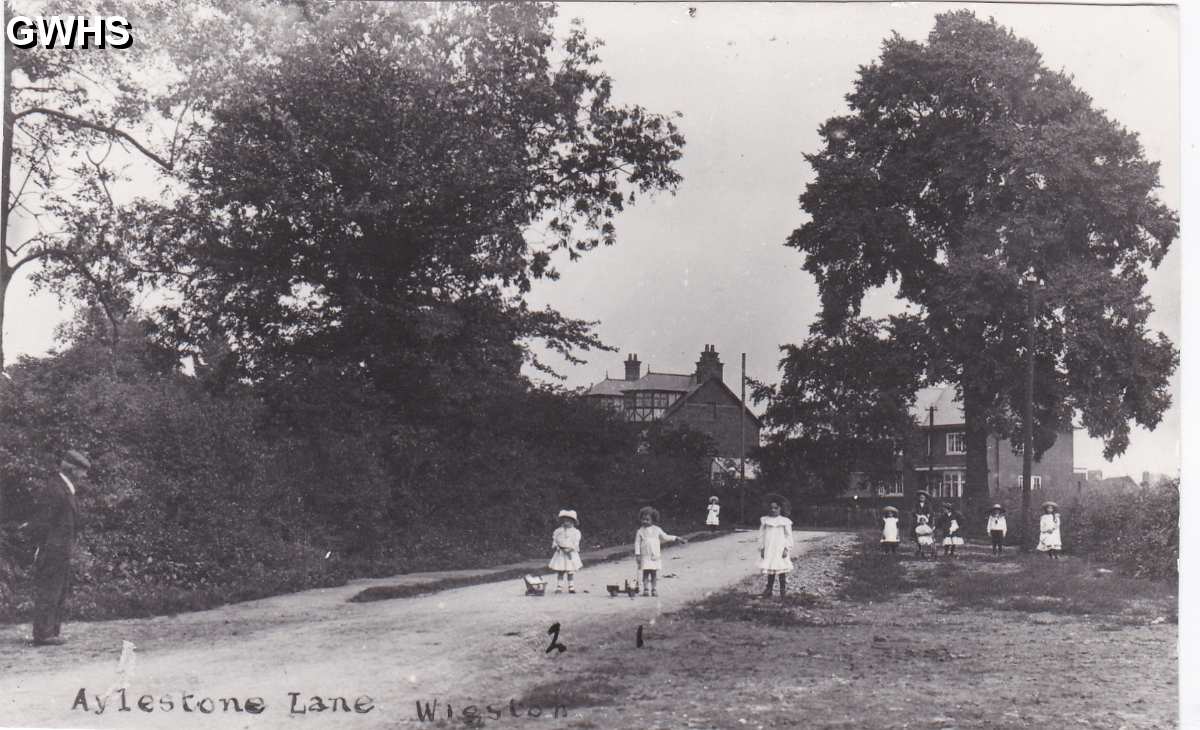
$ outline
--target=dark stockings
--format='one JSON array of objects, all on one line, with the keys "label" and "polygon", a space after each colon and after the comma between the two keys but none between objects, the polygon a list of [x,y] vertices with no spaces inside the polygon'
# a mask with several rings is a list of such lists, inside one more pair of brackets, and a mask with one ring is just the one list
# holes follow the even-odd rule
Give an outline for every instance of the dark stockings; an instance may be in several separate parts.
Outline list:
[{"label": "dark stockings", "polygon": [[786,574],[768,574],[766,588],[763,594],[765,596],[769,596],[772,594],[773,588],[776,578],[778,578],[780,595],[782,597],[786,595]]}]

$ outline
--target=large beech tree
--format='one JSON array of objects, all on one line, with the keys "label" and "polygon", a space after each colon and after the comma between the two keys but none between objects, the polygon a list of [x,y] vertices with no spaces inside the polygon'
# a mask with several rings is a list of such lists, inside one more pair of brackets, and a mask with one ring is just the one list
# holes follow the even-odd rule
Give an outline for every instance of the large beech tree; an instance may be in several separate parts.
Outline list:
[{"label": "large beech tree", "polygon": [[555,251],[574,256],[615,239],[614,217],[640,193],[675,189],[683,139],[670,118],[613,102],[610,78],[598,70],[597,44],[575,26],[564,39],[554,34],[555,7],[542,4],[431,5],[346,3],[316,8],[271,63],[247,69],[214,105],[204,144],[186,172],[188,191],[171,210],[144,219],[137,232],[147,265],[183,296],[160,313],[165,329],[183,347],[217,339],[227,342],[238,371],[258,381],[300,376],[313,367],[331,367],[347,377],[364,377],[408,408],[433,392],[453,397],[490,372],[512,376],[531,357],[527,341],[540,338],[564,354],[599,345],[586,323],[527,306],[524,297],[535,278],[556,276]]},{"label": "large beech tree", "polygon": [[1158,165],[1146,160],[1137,136],[1103,114],[1066,74],[1047,69],[1034,45],[993,22],[962,11],[940,15],[924,44],[894,36],[884,41],[879,60],[862,67],[847,99],[849,112],[826,121],[820,129],[824,147],[807,158],[817,174],[800,199],[811,219],[791,235],[787,244],[806,254],[805,267],[818,281],[822,303],[820,329],[835,334],[857,315],[865,292],[892,281],[920,315],[929,366],[913,378],[958,385],[967,420],[967,500],[985,499],[987,492],[986,435],[991,428],[1007,436],[1020,426],[1026,334],[1032,301],[1035,317],[1035,453],[1043,452],[1077,415],[1090,435],[1103,439],[1109,458],[1127,448],[1131,421],[1153,429],[1170,403],[1168,382],[1179,357],[1170,340],[1146,327],[1152,306],[1144,291],[1147,269],[1159,265],[1178,232],[1177,216],[1157,199]]}]

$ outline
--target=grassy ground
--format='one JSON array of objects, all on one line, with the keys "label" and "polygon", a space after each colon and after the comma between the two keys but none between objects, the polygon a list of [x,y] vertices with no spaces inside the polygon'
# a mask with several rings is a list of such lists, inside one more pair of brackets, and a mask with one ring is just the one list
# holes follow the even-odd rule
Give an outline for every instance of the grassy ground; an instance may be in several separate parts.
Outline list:
[{"label": "grassy ground", "polygon": [[1039,555],[990,556],[988,547],[967,546],[957,558],[918,559],[911,555],[883,556],[869,540],[837,534],[800,559],[790,584],[797,588],[786,600],[758,598],[763,579],[755,578],[656,622],[641,649],[632,649],[624,633],[596,641],[588,659],[564,677],[548,677],[522,698],[530,704],[571,706],[574,719],[565,727],[720,728],[736,727],[873,728],[1163,728],[1177,726],[1175,585],[1124,578],[1073,556],[1054,563]]}]

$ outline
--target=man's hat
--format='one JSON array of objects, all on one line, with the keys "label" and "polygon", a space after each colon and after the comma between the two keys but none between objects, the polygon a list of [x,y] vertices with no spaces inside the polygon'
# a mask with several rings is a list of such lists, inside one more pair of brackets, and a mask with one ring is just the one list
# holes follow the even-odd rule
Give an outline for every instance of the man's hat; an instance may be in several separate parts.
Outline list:
[{"label": "man's hat", "polygon": [[63,457],[63,460],[77,467],[87,470],[91,468],[90,460],[82,453],[76,450],[71,449],[66,451]]}]

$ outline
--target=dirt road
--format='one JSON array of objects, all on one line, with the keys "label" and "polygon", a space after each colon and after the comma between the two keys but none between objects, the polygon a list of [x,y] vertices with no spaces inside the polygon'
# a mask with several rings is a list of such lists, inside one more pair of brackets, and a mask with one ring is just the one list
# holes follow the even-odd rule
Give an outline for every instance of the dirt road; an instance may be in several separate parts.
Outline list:
[{"label": "dirt road", "polygon": [[[521,676],[564,658],[563,670],[586,658],[588,636],[627,624],[632,648],[638,625],[652,637],[655,617],[745,577],[754,570],[758,542],[755,533],[735,534],[666,551],[658,598],[609,598],[604,586],[634,575],[633,559],[588,566],[578,575],[577,593],[526,598],[518,580],[479,585],[412,598],[352,604],[345,600],[369,585],[388,584],[388,580],[357,582],[349,586],[312,591],[174,617],[67,625],[68,645],[38,649],[22,646],[24,626],[0,629],[0,727],[276,727],[302,722],[313,728],[366,728],[419,724],[416,702],[438,700],[437,719],[445,718],[447,702],[459,719],[465,706],[476,702],[482,718],[517,722],[514,711],[527,722],[529,709],[508,704],[525,687]],[[552,623],[566,652],[547,654]],[[120,661],[123,640],[135,644],[133,656]],[[797,533],[798,541],[815,538],[820,533]],[[810,543],[800,543],[800,559]],[[489,704],[502,718],[487,713]]]}]

